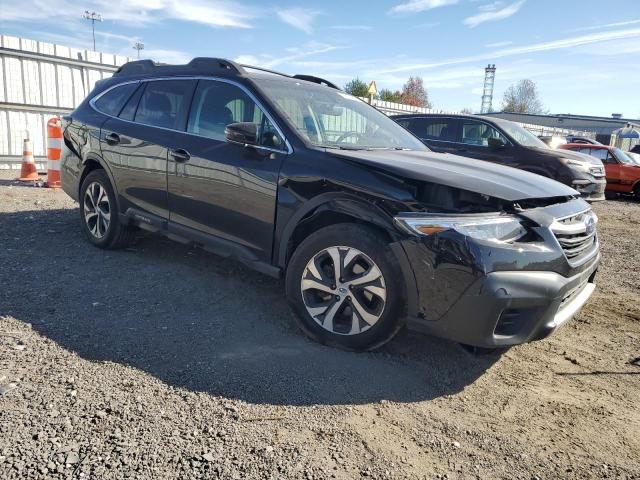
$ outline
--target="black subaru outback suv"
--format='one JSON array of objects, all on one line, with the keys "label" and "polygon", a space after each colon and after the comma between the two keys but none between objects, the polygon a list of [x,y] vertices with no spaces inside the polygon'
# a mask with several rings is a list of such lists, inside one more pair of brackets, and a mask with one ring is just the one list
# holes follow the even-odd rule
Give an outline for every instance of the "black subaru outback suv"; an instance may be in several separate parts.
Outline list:
[{"label": "black subaru outback suv", "polygon": [[600,257],[595,215],[575,190],[552,180],[500,165],[430,152],[418,139],[375,109],[321,79],[309,76],[287,76],[218,59],[198,58],[186,65],[172,66],[143,61],[126,63],[113,77],[99,82],[86,100],[65,119],[61,173],[64,190],[79,203],[82,228],[90,242],[101,249],[123,247],[137,228],[149,230],[232,257],[272,277],[286,276],[286,295],[302,330],[317,341],[350,349],[372,349],[388,341],[406,323],[421,330],[479,347],[506,346],[543,338],[573,316],[590,297]]}]

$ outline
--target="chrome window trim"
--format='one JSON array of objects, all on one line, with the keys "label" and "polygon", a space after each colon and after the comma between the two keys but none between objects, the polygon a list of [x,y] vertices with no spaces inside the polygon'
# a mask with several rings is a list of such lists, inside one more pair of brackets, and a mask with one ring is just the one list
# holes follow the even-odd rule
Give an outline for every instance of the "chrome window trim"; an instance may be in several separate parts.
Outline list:
[{"label": "chrome window trim", "polygon": [[106,113],[98,109],[94,104],[104,95],[116,88],[127,84],[136,83],[141,83],[155,81],[182,80],[205,80],[216,81],[233,85],[239,88],[257,105],[272,124],[285,143],[286,149],[278,149],[255,145],[250,147],[261,150],[285,154],[292,154],[294,150],[282,130],[269,112],[250,90],[243,85],[235,81],[226,78],[211,76],[171,76],[167,77],[162,77],[139,79],[120,82],[108,88],[94,97],[89,101],[89,105],[97,112],[110,118],[113,118],[123,122],[146,126],[159,129],[207,139],[215,141],[221,141],[212,138],[183,130],[179,130],[142,123],[123,119]]}]

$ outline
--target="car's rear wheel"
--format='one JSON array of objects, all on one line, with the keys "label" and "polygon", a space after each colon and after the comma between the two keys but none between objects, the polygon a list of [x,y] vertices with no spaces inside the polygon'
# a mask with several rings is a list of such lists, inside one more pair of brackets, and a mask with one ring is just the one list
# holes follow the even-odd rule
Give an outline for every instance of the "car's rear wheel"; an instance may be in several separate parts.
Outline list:
[{"label": "car's rear wheel", "polygon": [[303,241],[295,251],[288,266],[286,283],[288,299],[302,330],[310,337],[318,342],[351,350],[367,350],[377,348],[390,340],[404,324],[406,319],[403,281],[397,260],[386,242],[373,230],[353,224],[340,224],[320,229]]},{"label": "car's rear wheel", "polygon": [[81,223],[88,240],[97,247],[105,249],[112,248],[120,248],[126,246],[129,242],[133,233],[133,228],[123,224],[119,217],[116,202],[115,193],[107,175],[101,168],[90,172],[84,179],[81,185],[79,199]]}]

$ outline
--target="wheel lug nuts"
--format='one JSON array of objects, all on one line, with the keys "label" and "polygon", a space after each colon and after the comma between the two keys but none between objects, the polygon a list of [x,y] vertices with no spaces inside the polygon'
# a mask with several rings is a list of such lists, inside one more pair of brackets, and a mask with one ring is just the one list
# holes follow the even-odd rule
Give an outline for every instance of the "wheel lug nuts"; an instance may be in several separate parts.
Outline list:
[{"label": "wheel lug nuts", "polygon": [[336,295],[335,298],[336,300],[340,300],[341,296],[340,298],[340,295]]},{"label": "wheel lug nuts", "polygon": [[332,285],[331,287],[334,291],[336,289],[336,285]]}]

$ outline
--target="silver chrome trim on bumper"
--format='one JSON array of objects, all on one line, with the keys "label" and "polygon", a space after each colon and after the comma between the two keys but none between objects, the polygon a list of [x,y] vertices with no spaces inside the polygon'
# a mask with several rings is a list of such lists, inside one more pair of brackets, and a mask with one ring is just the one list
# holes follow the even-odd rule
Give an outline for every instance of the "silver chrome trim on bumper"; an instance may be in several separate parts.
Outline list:
[{"label": "silver chrome trim on bumper", "polygon": [[577,294],[566,304],[559,309],[552,322],[548,324],[548,328],[557,328],[569,320],[581,309],[591,296],[595,289],[595,284],[587,282]]}]

